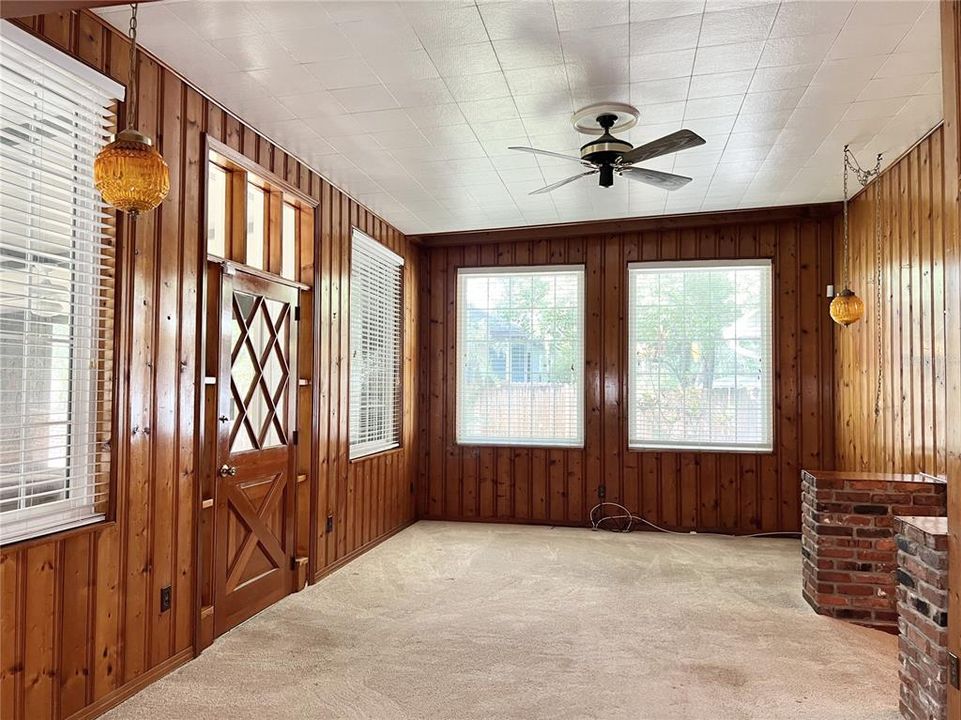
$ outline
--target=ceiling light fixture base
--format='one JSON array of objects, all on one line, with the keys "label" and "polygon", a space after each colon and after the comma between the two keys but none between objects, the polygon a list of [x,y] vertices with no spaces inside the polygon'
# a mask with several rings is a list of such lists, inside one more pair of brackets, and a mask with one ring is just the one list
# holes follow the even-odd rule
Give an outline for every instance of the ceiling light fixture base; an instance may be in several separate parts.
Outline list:
[{"label": "ceiling light fixture base", "polygon": [[[627,130],[635,126],[639,117],[639,111],[629,104],[612,102],[603,102],[590,105],[578,110],[572,115],[571,122],[575,130],[583,134],[598,136],[604,134],[605,130],[613,133]],[[602,128],[598,123],[598,118],[605,115],[615,117],[613,124],[606,128]]]}]

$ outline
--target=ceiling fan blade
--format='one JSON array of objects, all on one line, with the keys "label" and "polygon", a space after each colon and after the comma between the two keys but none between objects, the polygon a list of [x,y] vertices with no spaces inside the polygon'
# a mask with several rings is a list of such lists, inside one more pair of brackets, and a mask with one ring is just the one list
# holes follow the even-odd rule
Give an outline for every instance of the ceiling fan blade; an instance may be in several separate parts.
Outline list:
[{"label": "ceiling fan blade", "polygon": [[623,164],[629,164],[646,160],[687,149],[703,145],[706,141],[698,135],[690,130],[683,129],[625,152],[619,161]]},{"label": "ceiling fan blade", "polygon": [[569,177],[529,193],[531,195],[544,194],[576,180],[586,176],[595,174],[599,171],[594,169]]},{"label": "ceiling fan blade", "polygon": [[630,167],[625,167],[620,170],[621,175],[630,179],[648,184],[664,190],[671,191],[679,189],[691,182],[692,178],[664,172],[642,168]]},{"label": "ceiling fan blade", "polygon": [[541,155],[570,160],[589,166],[592,164],[579,157],[534,148],[519,146],[512,146],[507,149],[526,152],[538,155]]}]

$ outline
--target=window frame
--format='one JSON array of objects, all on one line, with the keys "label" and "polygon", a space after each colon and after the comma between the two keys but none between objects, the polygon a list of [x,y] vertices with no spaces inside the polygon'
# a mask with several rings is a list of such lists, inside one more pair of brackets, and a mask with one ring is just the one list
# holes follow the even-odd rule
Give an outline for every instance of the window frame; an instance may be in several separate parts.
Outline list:
[{"label": "window frame", "polygon": [[[769,257],[748,258],[689,260],[684,259],[629,262],[625,270],[626,288],[626,321],[627,329],[625,361],[627,367],[626,386],[626,407],[624,432],[628,451],[642,453],[669,453],[674,452],[746,455],[774,455],[777,447],[778,419],[777,414],[775,344],[776,332],[775,291],[776,273],[773,259]],[[634,416],[635,399],[632,391],[635,371],[631,356],[635,330],[632,320],[632,305],[634,289],[631,280],[631,271],[638,268],[654,268],[659,267],[680,269],[700,267],[763,267],[768,270],[770,280],[768,302],[769,317],[768,330],[769,385],[770,389],[769,414],[770,444],[754,447],[749,445],[729,444],[684,444],[679,442],[638,444],[631,442],[631,427]]]},{"label": "window frame", "polygon": [[[452,435],[455,445],[474,448],[491,447],[513,447],[529,449],[564,450],[577,450],[586,448],[587,424],[586,330],[587,318],[587,272],[585,263],[498,266],[467,266],[455,268],[455,362],[454,366],[455,382],[454,414]],[[541,439],[527,441],[514,439],[501,441],[486,439],[471,440],[462,438],[460,430],[462,381],[461,359],[464,325],[461,321],[460,292],[460,277],[484,274],[519,274],[523,273],[540,274],[567,272],[580,272],[579,303],[581,311],[578,315],[580,336],[580,362],[576,363],[580,373],[580,391],[578,399],[579,405],[576,417],[578,425],[578,438],[569,442],[547,442]]]},{"label": "window frame", "polygon": [[[406,273],[408,265],[404,257],[386,247],[386,245],[358,227],[352,225],[348,270],[348,299],[347,346],[348,350],[347,389],[348,460],[352,463],[399,451],[404,448],[405,404],[404,400],[405,386],[405,362],[406,328],[405,316],[407,285]],[[396,262],[400,277],[399,319],[397,341],[397,356],[398,369],[395,393],[397,400],[397,410],[396,443],[376,443],[369,441],[355,444],[351,439],[351,420],[355,411],[351,406],[351,394],[353,350],[352,345],[354,339],[351,327],[353,323],[350,309],[354,306],[351,297],[353,293],[353,247],[355,236],[359,235],[377,246],[377,252],[381,252],[389,259]]]},{"label": "window frame", "polygon": [[[314,244],[315,214],[318,201],[306,195],[286,181],[227,145],[206,134],[203,211],[203,228],[204,250],[208,258],[229,261],[258,273],[265,273],[285,282],[312,285],[314,278],[302,278],[302,259],[304,243]],[[213,165],[226,174],[226,197],[224,254],[214,253],[208,249],[210,210],[210,167]],[[263,268],[247,264],[247,201],[249,184],[259,188],[264,192],[263,244]],[[294,266],[291,276],[283,275],[284,205],[294,208],[295,228],[293,255]]]},{"label": "window frame", "polygon": [[[4,551],[33,546],[88,532],[95,532],[115,524],[117,482],[120,460],[117,441],[121,419],[120,396],[129,363],[121,349],[124,341],[123,320],[130,312],[125,290],[126,276],[125,269],[132,260],[132,243],[120,242],[117,219],[119,212],[102,203],[103,231],[95,241],[97,247],[109,248],[109,252],[84,250],[78,252],[100,256],[100,273],[110,280],[110,299],[99,313],[78,310],[85,305],[72,299],[68,313],[69,383],[66,418],[61,422],[69,428],[63,455],[66,468],[80,464],[95,467],[106,462],[109,466],[98,483],[96,470],[80,479],[80,485],[65,484],[63,506],[52,512],[43,504],[15,509],[18,517],[2,520],[4,528],[21,528],[5,539],[0,535],[0,546]],[[114,130],[126,92],[124,86],[4,20],[2,24],[4,40],[40,58],[65,76],[95,85],[112,102],[104,107],[110,112],[111,122],[104,126],[105,130]],[[74,368],[85,359],[75,357],[73,349],[78,347],[88,352],[101,366],[96,374],[80,382],[74,376]],[[77,341],[74,329],[80,326],[90,329],[90,337]],[[83,295],[91,309],[96,304],[89,299],[100,297],[103,287],[95,294]],[[95,436],[105,434],[102,451],[94,448]],[[31,528],[33,520],[46,517],[48,522]],[[71,497],[71,492],[79,488],[81,497]],[[68,470],[64,479],[77,480]],[[90,180],[93,185],[93,167],[91,163]],[[111,324],[105,321],[111,316],[116,320]],[[87,448],[81,453],[73,445]],[[70,297],[74,297],[76,290],[71,288]]]}]

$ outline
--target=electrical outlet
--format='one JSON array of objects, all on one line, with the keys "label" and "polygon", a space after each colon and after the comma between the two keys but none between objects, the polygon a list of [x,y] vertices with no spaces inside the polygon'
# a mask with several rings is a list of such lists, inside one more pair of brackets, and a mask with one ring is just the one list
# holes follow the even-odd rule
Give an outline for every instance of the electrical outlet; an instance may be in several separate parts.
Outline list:
[{"label": "electrical outlet", "polygon": [[329,533],[333,531],[334,523],[334,515],[329,515],[326,520],[325,531]]},{"label": "electrical outlet", "polygon": [[171,586],[164,586],[160,592],[160,612],[164,612],[169,610],[171,606]]},{"label": "electrical outlet", "polygon": [[606,496],[606,486],[602,484],[597,487],[597,495],[599,499],[604,499]]}]

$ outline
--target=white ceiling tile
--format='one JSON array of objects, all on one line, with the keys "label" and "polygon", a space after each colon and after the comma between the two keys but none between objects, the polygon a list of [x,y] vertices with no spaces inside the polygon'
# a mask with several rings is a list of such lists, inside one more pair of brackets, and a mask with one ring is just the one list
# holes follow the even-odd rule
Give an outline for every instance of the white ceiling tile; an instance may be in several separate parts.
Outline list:
[{"label": "white ceiling tile", "polygon": [[605,56],[586,62],[567,62],[566,71],[570,85],[574,87],[598,85],[627,85],[630,81],[630,59],[625,56]]},{"label": "white ceiling tile", "polygon": [[277,40],[271,36],[266,34],[244,36],[240,38],[224,38],[211,41],[215,48],[232,62],[241,70],[251,70],[272,67],[285,67],[303,61],[287,52]]},{"label": "white ceiling tile", "polygon": [[572,100],[568,93],[559,93],[551,92],[526,95],[519,95],[514,97],[515,104],[521,117],[546,117],[551,115],[569,117],[574,111]]},{"label": "white ceiling tile", "polygon": [[364,60],[358,57],[346,57],[329,59],[308,63],[303,66],[316,80],[320,86],[327,90],[374,85],[381,81],[378,77]]},{"label": "white ceiling tile", "polygon": [[459,104],[461,110],[469,123],[480,123],[519,118],[512,98],[507,98],[499,98],[464,102]]},{"label": "white ceiling tile", "polygon": [[779,3],[768,3],[748,6],[738,9],[715,12],[705,12],[698,44],[704,46],[737,43],[755,40],[763,40],[767,38],[777,14]]},{"label": "white ceiling tile", "polygon": [[941,58],[939,49],[914,52],[896,52],[887,57],[877,72],[875,77],[882,78],[916,75],[924,73],[939,73],[941,69]]},{"label": "white ceiling tile", "polygon": [[278,96],[291,95],[302,92],[304,88],[312,87],[316,81],[315,76],[309,71],[305,65],[291,65],[286,67],[274,67],[249,71],[248,75],[269,90],[272,95]]},{"label": "white ceiling tile", "polygon": [[454,103],[449,103],[434,106],[410,107],[405,109],[408,115],[418,128],[429,131],[437,127],[466,126],[466,120],[458,105]]},{"label": "white ceiling tile", "polygon": [[383,85],[372,85],[370,86],[335,89],[330,91],[333,97],[338,100],[348,113],[354,113],[396,108],[400,105]]},{"label": "white ceiling tile", "polygon": [[630,27],[630,53],[640,55],[693,48],[697,47],[702,18],[701,14],[691,14],[632,23]]},{"label": "white ceiling tile", "polygon": [[832,0],[828,2],[782,2],[770,34],[772,38],[812,35],[822,33],[838,33],[844,24],[854,5],[850,0]]},{"label": "white ceiling tile", "polygon": [[454,47],[465,44],[486,42],[488,38],[486,30],[477,7],[473,5],[458,7],[440,7],[434,2],[405,2],[400,7],[412,25],[415,32],[425,47],[429,48],[446,47]]},{"label": "white ceiling tile", "polygon": [[688,100],[685,112],[685,120],[725,116],[736,114],[739,110],[743,95],[731,95],[722,97]]},{"label": "white ceiling tile", "polygon": [[827,55],[828,59],[837,59],[859,57],[870,55],[885,55],[893,52],[906,33],[907,28],[902,25],[888,25],[872,26],[855,25],[848,23],[838,36]]},{"label": "white ceiling tile", "polygon": [[413,28],[405,22],[391,23],[380,20],[376,22],[365,20],[358,20],[349,22],[338,23],[337,28],[351,43],[358,51],[365,55],[372,54],[384,54],[415,51],[424,48]]},{"label": "white ceiling tile", "polygon": [[763,41],[752,41],[750,42],[711,46],[698,49],[693,70],[694,74],[702,74],[728,72],[743,70],[754,70],[764,47]]},{"label": "white ceiling tile", "polygon": [[279,34],[270,36],[272,42],[277,43],[285,48],[290,55],[298,62],[307,63],[338,58],[359,57],[358,53],[350,42],[335,25],[316,27],[298,27]]},{"label": "white ceiling tile", "polygon": [[454,47],[436,48],[431,48],[428,53],[436,68],[442,77],[480,74],[500,71],[501,69],[491,44],[485,42]]},{"label": "white ceiling tile", "polygon": [[[890,161],[941,120],[939,8],[934,0],[852,3],[845,0],[764,2],[752,0],[627,0],[499,2],[318,2],[180,0],[143,7],[140,37],[143,45],[318,171],[409,233],[833,200],[840,194],[837,148],[849,141],[868,157],[879,150]],[[572,183],[549,195],[530,197],[528,192],[579,171],[578,149],[587,139],[569,126],[573,109],[601,101],[633,102],[639,108],[640,124],[619,136],[638,146],[686,126],[703,137],[706,145],[651,160],[644,166],[693,177],[688,187],[670,194],[619,178],[612,189],[598,188],[595,178]],[[538,147],[571,155],[573,160],[548,158],[509,150],[513,145]],[[102,11],[122,32],[129,9]]]},{"label": "white ceiling tile", "polygon": [[793,109],[806,90],[802,87],[783,89],[766,92],[751,92],[746,95],[741,109],[741,113],[752,113],[773,112],[788,109]]},{"label": "white ceiling tile", "polygon": [[911,25],[915,23],[926,8],[934,3],[915,0],[861,0],[854,7],[848,19],[849,23],[862,26],[897,25]]},{"label": "white ceiling tile", "polygon": [[441,77],[416,80],[392,80],[384,84],[401,107],[419,107],[453,103],[454,99],[449,91],[447,81]]},{"label": "white ceiling tile", "polygon": [[631,57],[631,82],[638,82],[691,76],[695,55],[695,49],[684,50],[644,55],[636,55]]},{"label": "white ceiling tile", "polygon": [[688,97],[690,99],[708,98],[729,95],[735,95],[744,96],[751,82],[753,75],[753,71],[748,71],[732,72],[704,75],[696,75],[692,77]]},{"label": "white ceiling tile", "polygon": [[796,65],[822,62],[835,41],[836,33],[822,33],[820,34],[769,39],[765,44],[758,65],[762,67]]},{"label": "white ceiling tile", "polygon": [[571,62],[588,62],[592,60],[610,56],[619,57],[628,56],[630,52],[630,26],[626,24],[604,27],[564,31],[560,32],[560,40],[565,56],[565,60]]},{"label": "white ceiling tile", "polygon": [[749,92],[767,92],[806,87],[811,81],[820,66],[816,64],[804,64],[800,65],[762,68],[758,68],[749,87]]},{"label": "white ceiling tile", "polygon": [[[188,24],[194,32],[209,39],[218,39],[255,34],[266,30],[260,22],[259,18],[247,8],[238,5],[229,13],[223,13],[208,3],[174,3],[167,6],[168,10]],[[151,19],[141,17],[146,23]]]},{"label": "white ceiling tile", "polygon": [[481,100],[498,98],[511,96],[505,77],[502,72],[458,76],[445,79],[450,93],[454,100],[459,101]]},{"label": "white ceiling tile", "polygon": [[494,40],[509,38],[527,39],[532,41],[543,36],[545,32],[557,32],[552,3],[545,0],[526,0],[522,2],[502,2],[480,5],[481,15],[490,38]]},{"label": "white ceiling tile", "polygon": [[513,94],[517,95],[532,94],[540,94],[546,92],[567,92],[568,82],[565,65],[505,71],[505,76],[509,87]]},{"label": "white ceiling tile", "polygon": [[659,103],[679,101],[686,99],[690,81],[687,77],[633,83],[630,87],[630,102],[638,105],[646,103]]},{"label": "white ceiling tile", "polygon": [[630,7],[630,19],[632,23],[643,22],[649,20],[695,14],[701,15],[705,5],[704,0],[633,0]]},{"label": "white ceiling tile", "polygon": [[564,60],[559,38],[555,36],[533,44],[525,38],[509,38],[492,41],[495,53],[502,69],[507,70],[513,70],[549,66],[561,64]]}]

